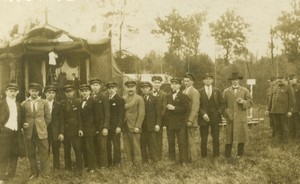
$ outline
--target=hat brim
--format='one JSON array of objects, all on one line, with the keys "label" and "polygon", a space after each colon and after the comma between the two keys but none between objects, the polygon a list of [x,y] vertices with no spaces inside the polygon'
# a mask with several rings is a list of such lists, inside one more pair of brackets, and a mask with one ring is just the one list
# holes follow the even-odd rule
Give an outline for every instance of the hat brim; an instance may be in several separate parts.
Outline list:
[{"label": "hat brim", "polygon": [[242,80],[244,78],[241,76],[239,77],[231,77],[227,79],[229,80]]}]

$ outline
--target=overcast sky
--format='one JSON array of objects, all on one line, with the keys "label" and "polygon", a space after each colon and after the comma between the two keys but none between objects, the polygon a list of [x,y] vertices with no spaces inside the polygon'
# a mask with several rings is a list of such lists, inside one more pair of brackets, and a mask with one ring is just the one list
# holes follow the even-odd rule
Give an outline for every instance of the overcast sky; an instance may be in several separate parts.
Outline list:
[{"label": "overcast sky", "polygon": [[[205,11],[207,12],[207,20],[203,26],[203,30],[200,47],[200,52],[204,52],[208,54],[213,58],[220,53],[220,48],[216,46],[213,39],[210,35],[208,26],[209,22],[216,21],[227,9],[231,9],[235,10],[237,14],[243,17],[245,21],[251,25],[251,30],[248,34],[248,49],[256,55],[260,56],[264,56],[269,54],[268,48],[269,34],[270,27],[275,25],[277,17],[284,11],[291,9],[290,0],[130,0],[129,4],[132,11],[136,10],[135,16],[127,19],[127,23],[139,29],[139,34],[128,37],[124,39],[124,48],[141,57],[153,50],[163,54],[167,49],[165,38],[158,38],[151,34],[151,30],[157,28],[155,18],[159,16],[163,17],[170,13],[173,9],[177,9],[181,15],[185,15]],[[37,18],[44,23],[45,11],[46,6],[48,10],[48,19],[50,24],[62,28],[75,35],[85,38],[89,37],[89,33],[91,26],[95,24],[101,27],[105,20],[101,15],[100,9],[98,6],[99,2],[95,1],[61,1],[49,1],[0,1],[0,37],[7,36],[10,30],[14,24],[19,23],[21,29],[29,18]],[[108,33],[102,33],[102,37]],[[112,40],[116,44],[118,40]]]}]

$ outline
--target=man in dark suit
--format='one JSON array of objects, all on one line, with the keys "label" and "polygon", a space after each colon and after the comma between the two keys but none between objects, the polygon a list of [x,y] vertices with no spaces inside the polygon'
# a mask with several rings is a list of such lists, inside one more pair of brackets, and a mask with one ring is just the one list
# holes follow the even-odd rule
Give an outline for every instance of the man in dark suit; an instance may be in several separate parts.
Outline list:
[{"label": "man in dark suit", "polygon": [[60,105],[55,99],[57,87],[55,86],[50,85],[45,88],[44,93],[46,97],[46,101],[48,102],[51,115],[51,121],[47,128],[48,132],[49,149],[52,148],[53,158],[53,169],[55,170],[59,170],[60,168],[60,145],[64,138],[63,133],[64,135],[64,123]]},{"label": "man in dark suit", "polygon": [[294,106],[295,102],[295,98],[294,93],[292,87],[286,84],[286,82],[287,82],[285,77],[278,77],[277,83],[277,87],[273,89],[269,103],[268,110],[266,114],[272,113],[273,118],[274,116],[275,130],[275,135],[278,140],[279,141],[283,143],[287,143],[289,138],[288,131],[288,121],[289,119],[292,115],[292,110]]},{"label": "man in dark suit", "polygon": [[[276,89],[277,84],[276,83],[277,78],[275,77],[271,77],[268,81],[270,86],[267,90],[266,95],[267,98],[266,105],[268,109],[268,106],[272,92],[275,87]],[[270,126],[272,130],[272,135],[270,136],[275,137],[275,130],[274,119],[272,113],[269,113],[268,116],[269,116],[269,120]]]},{"label": "man in dark suit", "polygon": [[[121,146],[120,142],[121,134],[121,129],[122,131],[124,121],[125,103],[124,99],[120,97],[117,93],[118,88],[117,87],[117,83],[113,82],[108,82],[106,85],[109,97],[110,111],[110,127],[108,135],[107,154],[108,152],[108,162],[109,166],[114,165],[120,165],[121,161]],[[113,154],[112,151],[112,146],[113,148]]]},{"label": "man in dark suit", "polygon": [[82,98],[81,109],[81,113],[83,132],[83,137],[85,150],[86,152],[82,156],[86,157],[88,170],[92,173],[94,173],[96,168],[97,162],[96,164],[95,143],[96,134],[100,131],[100,127],[102,124],[103,111],[100,109],[98,103],[91,96],[91,89],[90,85],[84,84],[80,86],[80,90]]},{"label": "man in dark suit", "polygon": [[18,138],[18,133],[21,129],[22,113],[20,104],[16,101],[16,97],[19,92],[18,84],[10,83],[6,85],[5,90],[6,98],[0,101],[0,147],[1,148],[0,155],[0,183],[7,179],[14,177],[16,172],[18,159],[18,145],[19,147]]},{"label": "man in dark suit", "polygon": [[299,116],[300,110],[300,85],[298,82],[296,74],[292,74],[290,75],[289,76],[289,82],[293,90],[295,98],[295,103],[292,109],[292,115],[289,121],[289,135],[291,139],[291,141],[295,141],[295,140],[300,138],[300,114]]},{"label": "man in dark suit", "polygon": [[203,81],[205,85],[204,87],[199,90],[200,94],[200,102],[199,117],[198,121],[200,126],[201,146],[201,156],[203,157],[207,157],[207,144],[209,131],[209,127],[210,127],[213,144],[213,157],[218,157],[219,155],[219,125],[222,121],[221,114],[223,113],[224,107],[221,91],[219,89],[212,86],[213,80],[213,74],[209,73],[205,73],[203,77]]},{"label": "man in dark suit", "polygon": [[101,112],[102,116],[100,116],[102,124],[100,126],[100,131],[98,131],[96,136],[95,143],[95,147],[97,163],[99,168],[107,168],[108,166],[107,146],[107,142],[108,132],[110,124],[110,109],[108,97],[102,94],[101,95],[100,88],[101,90],[102,81],[99,79],[94,79],[90,80],[90,82],[91,87],[92,91],[92,96],[93,98],[97,103],[99,107],[98,107]]},{"label": "man in dark suit", "polygon": [[63,114],[64,126],[65,131],[64,132],[64,149],[65,169],[68,170],[72,171],[71,150],[72,147],[74,151],[76,159],[76,170],[77,174],[81,175],[83,170],[83,160],[81,148],[81,138],[83,135],[83,131],[81,116],[81,105],[80,101],[75,98],[75,87],[72,85],[65,85],[64,90],[66,95],[66,99],[61,102],[61,106]]},{"label": "man in dark suit", "polygon": [[142,159],[144,163],[148,163],[150,158],[153,162],[155,162],[159,160],[159,153],[157,136],[161,126],[161,105],[157,98],[152,95],[151,92],[152,86],[150,82],[141,82],[141,89],[145,104],[145,115],[142,127],[141,140],[141,149]]},{"label": "man in dark suit", "polygon": [[176,78],[171,79],[171,84],[172,92],[167,97],[166,114],[165,112],[164,119],[167,127],[167,131],[169,150],[169,159],[174,161],[176,160],[175,145],[175,137],[177,140],[179,150],[180,164],[187,163],[188,159],[187,146],[187,134],[186,119],[188,111],[189,105],[187,96],[183,95],[180,90],[181,84],[181,80]]},{"label": "man in dark suit", "polygon": [[[160,76],[153,76],[152,79],[152,84],[153,88],[152,93],[153,96],[157,97],[160,104],[161,112],[161,117],[163,117],[165,113],[166,109],[165,108],[167,104],[167,97],[166,99],[167,94],[168,93],[166,93],[160,89],[162,85],[162,77]],[[159,160],[163,159],[162,158],[163,142],[163,127],[165,126],[164,122],[161,122],[161,126],[159,131],[157,135],[158,151],[157,149],[158,153]]]}]

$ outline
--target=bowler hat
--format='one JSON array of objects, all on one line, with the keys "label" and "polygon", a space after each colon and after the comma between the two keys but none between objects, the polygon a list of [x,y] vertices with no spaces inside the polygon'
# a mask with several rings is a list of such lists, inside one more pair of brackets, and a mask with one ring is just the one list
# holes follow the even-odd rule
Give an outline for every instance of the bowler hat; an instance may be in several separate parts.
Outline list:
[{"label": "bowler hat", "polygon": [[178,78],[173,78],[169,81],[172,83],[176,83],[181,84],[181,80]]},{"label": "bowler hat", "polygon": [[52,85],[48,85],[50,86],[46,86],[44,90],[44,94],[45,93],[49,91],[55,91],[56,93],[57,88],[56,90],[56,86]]},{"label": "bowler hat", "polygon": [[158,80],[162,82],[162,77],[160,76],[153,76],[151,80],[152,82]]},{"label": "bowler hat", "polygon": [[232,72],[231,76],[227,79],[230,80],[242,80],[243,79],[243,75],[242,77],[238,72]]},{"label": "bowler hat", "polygon": [[112,87],[117,87],[117,83],[115,82],[108,82],[106,85],[107,88]]},{"label": "bowler hat", "polygon": [[29,85],[29,89],[31,89],[40,90],[41,88],[41,86],[39,84],[35,83],[30,83]]},{"label": "bowler hat", "polygon": [[125,84],[126,87],[132,86],[136,86],[137,82],[136,84],[136,81],[130,80],[131,81],[126,81]]},{"label": "bowler hat", "polygon": [[148,87],[152,88],[152,84],[150,82],[146,81],[142,81],[140,86],[143,87]]},{"label": "bowler hat", "polygon": [[5,86],[5,90],[10,89],[19,90],[18,85],[15,83],[9,83]]},{"label": "bowler hat", "polygon": [[212,78],[213,80],[214,76],[212,73],[206,73],[203,75],[203,79],[210,78]]},{"label": "bowler hat", "polygon": [[87,84],[82,84],[79,88],[79,90],[91,90],[91,86]]},{"label": "bowler hat", "polygon": [[189,78],[193,81],[195,81],[195,77],[190,73],[186,73],[183,78]]}]

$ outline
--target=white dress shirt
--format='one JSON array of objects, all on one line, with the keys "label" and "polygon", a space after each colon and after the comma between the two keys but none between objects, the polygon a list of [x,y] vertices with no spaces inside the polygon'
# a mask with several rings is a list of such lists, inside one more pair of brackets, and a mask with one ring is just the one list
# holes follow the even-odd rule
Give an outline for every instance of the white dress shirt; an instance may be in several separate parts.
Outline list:
[{"label": "white dress shirt", "polygon": [[40,101],[40,97],[39,97],[35,100],[33,100],[30,96],[29,99],[31,103],[31,108],[32,112],[34,112],[33,107],[35,107],[35,113],[37,111],[38,107],[38,103],[36,103],[39,99]]},{"label": "white dress shirt", "polygon": [[7,123],[6,122],[5,127],[10,129],[14,131],[16,131],[18,129],[17,114],[18,116],[17,111],[17,105],[15,99],[11,99],[7,97],[6,100],[8,105],[9,111],[9,117]]},{"label": "white dress shirt", "polygon": [[179,90],[180,89],[176,90],[175,94],[174,92],[173,95],[173,99],[174,101],[179,91]]},{"label": "white dress shirt", "polygon": [[209,100],[212,94],[212,86],[210,85],[211,86],[206,86],[205,84],[205,91],[207,95],[207,96]]},{"label": "white dress shirt", "polygon": [[188,87],[184,90],[184,94],[188,94],[189,90],[194,86],[190,85],[192,86]]},{"label": "white dress shirt", "polygon": [[50,113],[52,113],[53,105],[54,100],[48,101],[47,99],[47,101],[49,105]]}]

